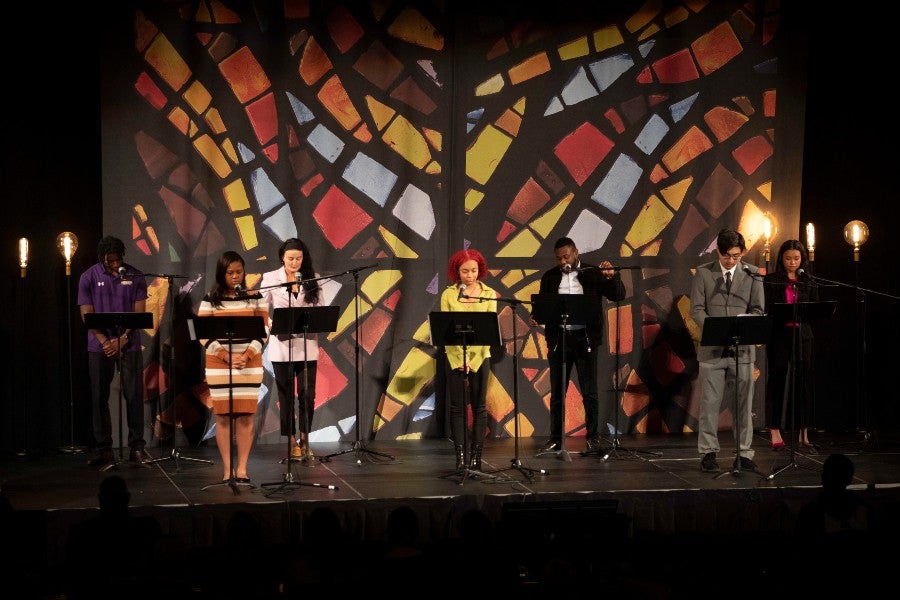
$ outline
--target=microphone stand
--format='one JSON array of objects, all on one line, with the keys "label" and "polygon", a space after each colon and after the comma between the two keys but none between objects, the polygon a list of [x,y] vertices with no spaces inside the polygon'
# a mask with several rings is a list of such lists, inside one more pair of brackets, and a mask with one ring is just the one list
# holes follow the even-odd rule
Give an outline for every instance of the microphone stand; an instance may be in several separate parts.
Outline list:
[{"label": "microphone stand", "polygon": [[777,475],[791,467],[798,467],[795,457],[795,449],[798,441],[795,427],[796,407],[796,364],[800,354],[799,342],[801,327],[799,308],[799,291],[796,280],[792,284],[794,291],[794,301],[792,305],[791,342],[790,359],[788,372],[789,382],[787,402],[782,403],[781,424],[783,424],[787,415],[788,403],[791,408],[789,434],[790,438],[789,451],[789,459],[787,464],[776,468],[764,479],[773,480]]},{"label": "microphone stand", "polygon": [[[174,460],[176,471],[180,470],[180,460],[212,465],[213,461],[209,460],[182,456],[175,440],[178,429],[177,390],[176,382],[177,378],[174,371],[175,359],[175,327],[174,323],[175,313],[174,279],[190,279],[186,276],[171,274],[143,273],[147,275],[167,280],[167,290],[166,305],[169,311],[169,335],[170,341],[168,355],[168,366],[170,377],[169,395],[171,399],[172,419],[172,448],[169,456],[144,461],[144,464],[153,464],[168,460]],[[162,411],[160,411],[160,420],[162,424]]]},{"label": "microphone stand", "polygon": [[[611,441],[612,447],[607,451],[598,449],[580,452],[582,456],[595,455],[601,455],[602,460],[606,461],[612,458],[625,458],[618,455],[619,451],[632,453],[632,458],[639,458],[636,454],[641,453],[653,456],[661,456],[662,452],[634,448],[634,449],[627,448],[621,445],[618,435],[619,402],[620,394],[625,390],[621,387],[620,378],[620,356],[621,352],[620,345],[620,324],[621,301],[616,298],[615,303],[616,325],[615,346],[614,384],[613,423],[613,436]],[[640,267],[614,267],[617,290],[621,269],[640,269]]]},{"label": "microphone stand", "polygon": [[[514,458],[510,460],[512,466],[501,469],[487,472],[489,474],[494,474],[516,469],[529,480],[533,481],[535,474],[548,475],[550,471],[543,469],[537,469],[525,467],[519,457],[519,423],[518,400],[518,373],[517,324],[515,311],[517,306],[524,303],[516,298],[501,298],[497,297],[496,301],[508,303],[511,307],[511,311],[513,338],[513,371],[514,375],[513,382],[514,446]],[[477,297],[479,301],[489,300],[490,298]],[[462,293],[462,298],[472,298]]]},{"label": "microphone stand", "polygon": [[361,430],[360,375],[359,309],[359,272],[363,270],[378,267],[377,263],[369,265],[353,268],[328,278],[334,278],[349,274],[352,274],[354,282],[355,332],[354,340],[355,378],[355,405],[356,439],[351,448],[319,457],[320,462],[329,462],[331,458],[353,452],[356,456],[357,466],[362,464],[361,456],[365,456],[371,460],[373,456],[394,461],[391,455],[367,449],[361,439],[360,428]]},{"label": "microphone stand", "polygon": [[900,297],[865,288],[858,285],[859,273],[859,263],[856,261],[856,285],[827,279],[806,273],[813,282],[817,284],[821,282],[835,286],[850,288],[857,292],[857,324],[856,332],[858,339],[856,351],[856,406],[857,432],[863,435],[862,446],[866,445],[873,436],[877,442],[877,433],[860,427],[860,412],[861,400],[865,397],[865,417],[867,424],[870,417],[867,398],[864,390],[865,378],[866,341],[866,294],[878,295],[900,301]]}]

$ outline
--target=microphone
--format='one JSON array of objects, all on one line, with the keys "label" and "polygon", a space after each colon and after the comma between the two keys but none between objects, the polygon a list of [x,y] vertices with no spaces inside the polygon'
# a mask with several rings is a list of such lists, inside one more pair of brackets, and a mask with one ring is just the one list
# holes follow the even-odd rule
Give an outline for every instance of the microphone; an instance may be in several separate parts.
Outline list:
[{"label": "microphone", "polygon": [[763,278],[757,273],[754,273],[749,267],[745,265],[742,269],[746,274],[755,279],[759,279]]},{"label": "microphone", "polygon": [[465,294],[466,286],[465,284],[461,284],[459,288],[459,292],[457,300],[459,301],[460,300],[467,297]]},{"label": "microphone", "polygon": [[801,268],[797,270],[797,276],[799,277],[805,275],[806,273],[804,269]]},{"label": "microphone", "polygon": [[124,266],[120,266],[118,270],[118,273],[121,278],[124,279],[126,275],[126,269]]},{"label": "microphone", "polygon": [[565,265],[561,267],[561,269],[564,273],[568,274],[569,273],[573,270],[573,268],[571,264],[566,263]]},{"label": "microphone", "polygon": [[234,286],[234,290],[237,297],[244,295],[245,291],[243,287],[239,284],[238,284]]}]

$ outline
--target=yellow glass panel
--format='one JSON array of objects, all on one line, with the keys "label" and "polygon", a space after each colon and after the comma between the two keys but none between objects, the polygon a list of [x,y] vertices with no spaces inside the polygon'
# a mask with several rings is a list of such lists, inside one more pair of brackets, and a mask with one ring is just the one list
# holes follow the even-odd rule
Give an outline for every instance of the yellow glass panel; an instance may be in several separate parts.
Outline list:
[{"label": "yellow glass panel", "polygon": [[397,112],[388,106],[380,102],[368,94],[365,98],[369,111],[372,116],[376,126],[379,131],[383,130],[394,116]]},{"label": "yellow glass panel", "polygon": [[[520,412],[518,415],[518,432],[520,438],[530,437],[534,435],[535,428],[525,415]],[[511,419],[504,425],[504,429],[510,437],[514,437],[516,428],[515,421]]]},{"label": "yellow glass panel", "polygon": [[593,37],[594,48],[597,52],[601,52],[619,45],[623,44],[624,40],[617,26],[615,25],[609,25],[594,32]]},{"label": "yellow glass panel", "polygon": [[545,345],[540,341],[544,339],[542,334],[536,334],[528,337],[525,343],[522,347],[521,354],[521,358],[531,359],[542,358],[542,353],[539,346],[544,347]]},{"label": "yellow glass panel", "polygon": [[224,179],[230,175],[232,170],[226,159],[213,139],[208,135],[202,135],[193,142],[195,148],[200,155],[206,160],[209,165],[216,173],[219,178]]},{"label": "yellow glass panel", "polygon": [[526,98],[522,96],[511,108],[516,112],[521,115],[525,115]]},{"label": "yellow glass panel", "polygon": [[645,247],[643,251],[641,252],[641,256],[658,256],[660,252],[661,248],[662,240],[658,239],[653,242]]},{"label": "yellow glass panel", "polygon": [[[328,334],[327,338],[330,342],[334,339],[348,328],[355,325],[356,307],[356,299],[352,299],[340,316],[335,331]],[[372,310],[372,305],[361,298],[357,297],[359,306],[359,314],[360,318]]]},{"label": "yellow glass panel", "polygon": [[540,242],[529,229],[524,229],[517,234],[504,246],[496,253],[496,257],[531,257],[536,255],[540,248]]},{"label": "yellow glass panel", "polygon": [[503,78],[499,73],[475,87],[475,93],[476,97],[491,95],[499,92],[506,86]]},{"label": "yellow glass panel", "polygon": [[388,28],[388,33],[397,38],[422,47],[440,51],[444,45],[444,37],[419,11],[413,8],[404,8]]},{"label": "yellow glass panel", "polygon": [[643,246],[651,241],[659,235],[672,219],[674,215],[657,196],[652,195],[647,201],[625,237],[625,241],[634,248]]},{"label": "yellow glass panel", "polygon": [[539,293],[540,283],[539,279],[530,283],[515,293],[514,295],[517,299],[525,301],[530,301],[531,295]]},{"label": "yellow glass panel", "polygon": [[360,292],[374,303],[378,302],[388,293],[392,290],[403,277],[401,270],[391,269],[375,270],[367,277],[363,281],[360,286]]},{"label": "yellow glass panel", "polygon": [[423,127],[422,131],[425,138],[432,147],[439,151],[441,150],[442,146],[442,133],[439,131],[431,129],[432,128]]},{"label": "yellow glass panel", "polygon": [[670,12],[665,15],[663,20],[666,28],[670,28],[686,20],[690,16],[690,12],[684,6],[679,6],[673,8]]},{"label": "yellow glass panel", "polygon": [[483,185],[488,181],[512,143],[512,138],[502,132],[492,125],[488,125],[478,136],[466,153],[466,174],[476,182]]},{"label": "yellow glass panel", "polygon": [[589,52],[588,40],[587,36],[583,36],[564,44],[559,47],[558,52],[559,55],[562,60],[569,60],[586,56]]},{"label": "yellow glass panel", "polygon": [[183,95],[185,100],[198,115],[202,114],[208,109],[212,99],[211,94],[201,82],[194,80],[188,87]]},{"label": "yellow glass panel", "polygon": [[419,349],[414,347],[408,353],[394,374],[387,386],[386,393],[407,406],[418,397],[422,388],[433,380],[436,372],[436,363],[433,357]]},{"label": "yellow glass panel", "polygon": [[484,194],[477,190],[471,188],[466,192],[465,199],[465,211],[468,213],[472,212],[480,203],[484,199]]},{"label": "yellow glass panel", "polygon": [[249,209],[250,203],[243,182],[239,179],[227,184],[223,189],[223,193],[227,204],[231,212]]},{"label": "yellow glass panel", "polygon": [[424,344],[431,344],[430,333],[430,326],[428,320],[424,320],[413,334],[413,338],[414,340]]},{"label": "yellow glass panel", "polygon": [[412,259],[418,258],[420,256],[415,251],[404,243],[395,235],[390,232],[383,226],[379,226],[378,230],[385,242],[393,251],[395,256],[399,258]]},{"label": "yellow glass panel", "polygon": [[164,35],[158,35],[148,47],[144,57],[147,63],[155,69],[172,90],[179,91],[192,76],[192,72],[188,65]]},{"label": "yellow glass panel", "polygon": [[500,422],[509,414],[513,411],[513,402],[511,396],[504,387],[502,383],[493,372],[489,372],[489,378],[486,393],[486,409],[488,413],[495,421]]},{"label": "yellow glass panel", "polygon": [[681,206],[688,190],[693,181],[693,177],[688,177],[676,183],[662,189],[659,193],[662,197],[676,212]]},{"label": "yellow glass panel", "polygon": [[249,250],[258,246],[258,239],[254,219],[252,215],[247,215],[235,218],[235,225],[243,246],[244,250]]},{"label": "yellow glass panel", "polygon": [[529,226],[540,236],[545,239],[557,224],[574,198],[574,193],[569,193],[553,207],[540,217],[532,221]]},{"label": "yellow glass panel", "polygon": [[651,38],[655,35],[660,31],[660,27],[654,23],[640,34],[637,38],[642,41]]},{"label": "yellow glass panel", "polygon": [[769,201],[771,202],[772,198],[771,191],[772,193],[772,183],[773,182],[769,181],[757,187],[757,191],[762,195]]},{"label": "yellow glass panel", "polygon": [[231,160],[232,164],[237,164],[238,160],[237,153],[232,142],[230,138],[226,139],[222,142],[221,148],[224,154]]},{"label": "yellow glass panel", "polygon": [[504,275],[500,276],[500,281],[508,288],[514,287],[523,280],[539,271],[536,269],[512,269]]},{"label": "yellow glass panel", "polygon": [[383,136],[384,142],[392,149],[418,169],[424,168],[431,159],[431,154],[427,143],[421,133],[403,116],[399,115],[388,127]]},{"label": "yellow glass panel", "polygon": [[214,134],[221,134],[226,132],[227,128],[224,123],[218,110],[214,108],[208,111],[204,116],[205,121],[209,126]]}]

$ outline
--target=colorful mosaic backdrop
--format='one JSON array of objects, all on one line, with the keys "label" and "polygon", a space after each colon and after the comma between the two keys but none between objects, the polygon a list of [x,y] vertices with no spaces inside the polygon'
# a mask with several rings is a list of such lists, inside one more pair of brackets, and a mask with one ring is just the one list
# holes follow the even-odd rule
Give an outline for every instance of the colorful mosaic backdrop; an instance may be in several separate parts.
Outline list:
[{"label": "colorful mosaic backdrop", "polygon": [[[776,94],[787,79],[779,76],[777,3],[708,2],[576,3],[525,14],[503,4],[480,7],[464,2],[317,2],[286,0],[281,4],[224,1],[150,3],[130,13],[130,34],[119,49],[105,53],[103,120],[104,231],[129,240],[128,261],[151,273],[151,306],[157,326],[145,332],[146,379],[161,438],[174,421],[205,430],[208,419],[192,391],[198,380],[199,351],[188,341],[182,325],[209,286],[218,254],[230,248],[245,256],[251,286],[277,265],[279,242],[297,235],[308,243],[317,273],[333,276],[324,282],[328,302],[342,307],[336,331],[323,335],[313,441],[444,436],[442,385],[427,324],[446,282],[446,258],[462,246],[478,248],[488,259],[491,286],[499,290],[504,351],[495,361],[488,400],[491,437],[547,435],[549,388],[543,329],[530,329],[528,309],[542,271],[552,266],[554,240],[569,235],[589,263],[605,259],[633,268],[621,271],[629,295],[619,306],[604,304],[608,333],[601,357],[601,409],[609,432],[690,432],[696,424],[696,328],[687,315],[691,269],[712,257],[717,230],[738,226],[752,249],[747,259],[760,265],[764,217],[796,237],[800,201],[782,173],[799,172],[803,156],[776,145]],[[278,442],[278,404],[268,376],[260,401],[257,432],[261,441]],[[583,436],[583,411],[577,385],[571,386],[566,405],[566,430]],[[779,137],[797,132],[781,120]]]}]

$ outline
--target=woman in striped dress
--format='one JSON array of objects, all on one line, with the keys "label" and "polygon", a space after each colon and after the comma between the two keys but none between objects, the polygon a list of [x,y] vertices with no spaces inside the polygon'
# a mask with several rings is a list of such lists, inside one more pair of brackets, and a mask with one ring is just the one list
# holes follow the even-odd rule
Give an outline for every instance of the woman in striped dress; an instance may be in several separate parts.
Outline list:
[{"label": "woman in striped dress", "polygon": [[[232,477],[239,483],[250,483],[247,466],[253,438],[254,418],[263,377],[262,353],[266,337],[253,339],[241,338],[200,340],[205,352],[205,374],[210,393],[209,397],[216,421],[216,439],[224,469],[223,481],[230,481]],[[244,260],[237,252],[225,251],[218,261],[215,275],[216,283],[200,304],[197,317],[260,317],[264,331],[268,321],[267,305],[259,291],[246,291]],[[231,449],[232,421],[236,448],[236,465],[232,472]]]}]

